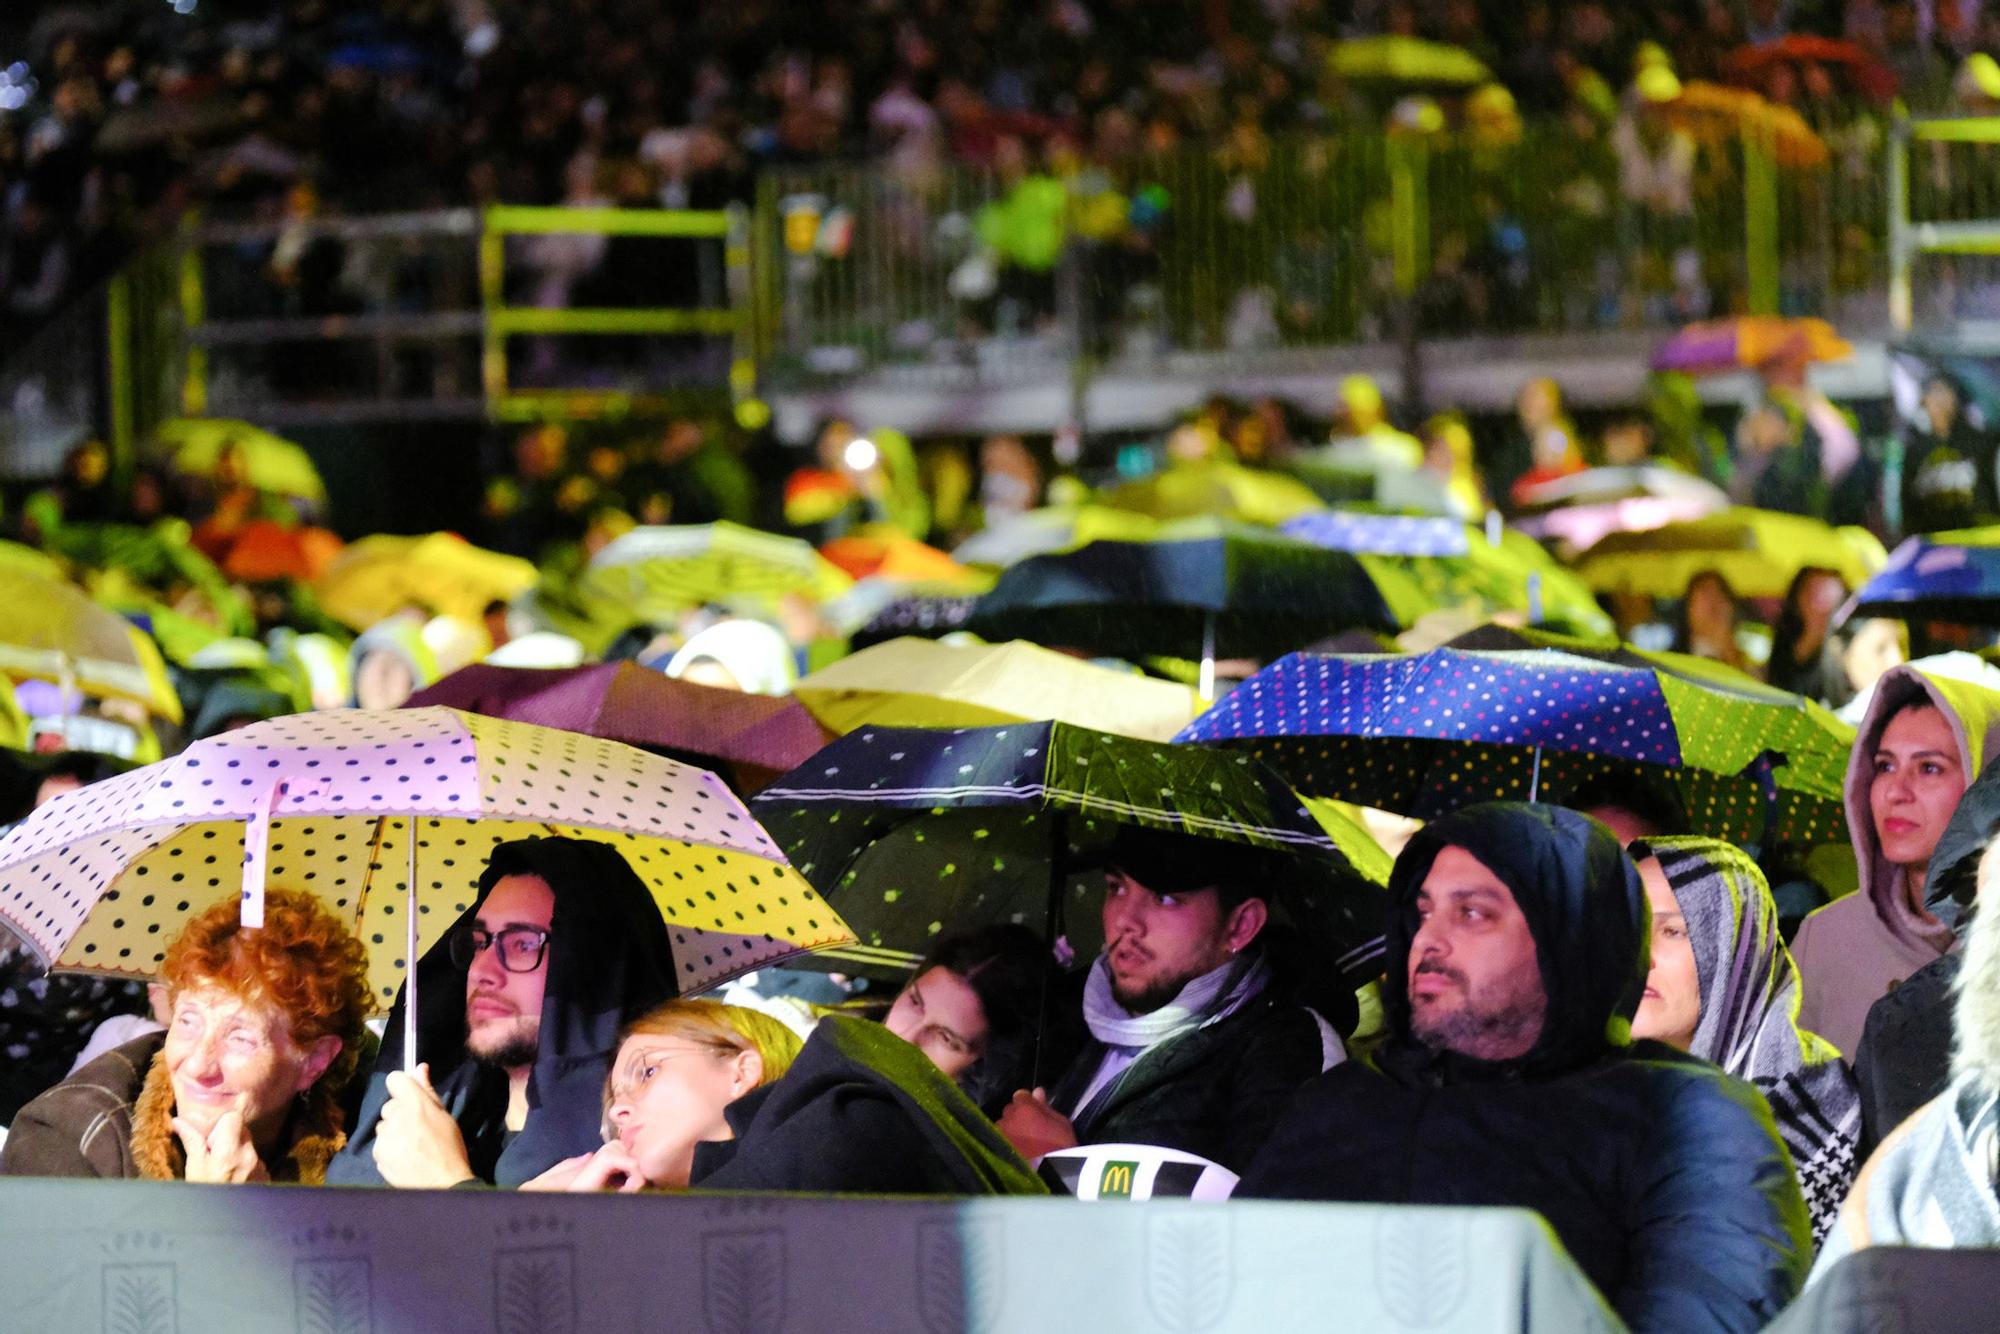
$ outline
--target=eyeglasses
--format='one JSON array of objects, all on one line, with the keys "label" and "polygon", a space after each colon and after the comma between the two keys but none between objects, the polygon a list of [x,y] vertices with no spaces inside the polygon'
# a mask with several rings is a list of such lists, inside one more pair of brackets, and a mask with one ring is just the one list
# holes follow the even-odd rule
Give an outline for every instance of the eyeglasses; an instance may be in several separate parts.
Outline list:
[{"label": "eyeglasses", "polygon": [[608,1083],[606,1103],[607,1107],[623,1101],[635,1100],[650,1085],[660,1066],[670,1060],[700,1055],[718,1058],[736,1055],[736,1048],[719,1045],[701,1045],[690,1049],[674,1050],[662,1048],[641,1052],[625,1066],[623,1079],[614,1079]]},{"label": "eyeglasses", "polygon": [[456,967],[469,969],[474,959],[490,946],[497,946],[497,956],[503,970],[512,973],[531,973],[542,965],[550,939],[550,931],[531,927],[509,927],[495,934],[475,926],[451,936],[450,956]]}]

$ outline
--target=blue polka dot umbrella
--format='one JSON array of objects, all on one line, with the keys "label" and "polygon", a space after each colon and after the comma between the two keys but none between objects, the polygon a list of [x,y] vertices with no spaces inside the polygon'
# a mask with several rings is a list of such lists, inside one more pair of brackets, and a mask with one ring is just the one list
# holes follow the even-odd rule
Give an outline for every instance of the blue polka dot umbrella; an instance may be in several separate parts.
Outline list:
[{"label": "blue polka dot umbrella", "polygon": [[1347,800],[1428,820],[1476,800],[1537,799],[1585,807],[1615,779],[1636,779],[1676,789],[1694,830],[1736,842],[1811,844],[1845,838],[1840,791],[1854,731],[1817,705],[1700,660],[1624,649],[1569,651],[1550,647],[1487,651],[1447,647],[1416,655],[1290,655],[1262,670],[1188,727],[1178,739],[1245,749],[1267,761],[1305,794]]},{"label": "blue polka dot umbrella", "polygon": [[1313,817],[1278,776],[1248,755],[1136,740],[1056,721],[961,729],[864,728],[845,736],[756,796],[752,807],[802,874],[821,889],[864,946],[825,952],[885,969],[913,966],[941,934],[1005,921],[1043,928],[1085,960],[1102,947],[1098,908],[1103,876],[1087,872],[1093,847],[1128,825],[1242,846],[1246,861],[1283,868],[1272,880],[1273,916],[1302,936],[1312,952],[1356,984],[1378,972],[1388,858],[1360,826],[1339,816]]}]

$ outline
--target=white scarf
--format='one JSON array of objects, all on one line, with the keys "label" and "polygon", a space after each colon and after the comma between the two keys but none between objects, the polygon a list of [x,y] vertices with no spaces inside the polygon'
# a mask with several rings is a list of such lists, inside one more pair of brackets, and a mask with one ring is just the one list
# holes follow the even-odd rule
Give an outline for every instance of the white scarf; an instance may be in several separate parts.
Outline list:
[{"label": "white scarf", "polygon": [[1114,997],[1107,959],[1100,955],[1091,968],[1084,995],[1085,1020],[1095,1039],[1110,1047],[1142,1050],[1223,1019],[1262,992],[1270,982],[1271,968],[1260,954],[1246,959],[1235,959],[1186,983],[1171,1002],[1145,1015],[1132,1015]]}]

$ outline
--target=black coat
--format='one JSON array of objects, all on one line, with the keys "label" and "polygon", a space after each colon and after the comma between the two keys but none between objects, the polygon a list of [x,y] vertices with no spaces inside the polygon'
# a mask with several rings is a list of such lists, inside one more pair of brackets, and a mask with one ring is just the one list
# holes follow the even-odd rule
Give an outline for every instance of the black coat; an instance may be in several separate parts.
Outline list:
[{"label": "black coat", "polygon": [[[1627,1036],[1648,965],[1646,901],[1636,871],[1608,831],[1584,817],[1552,807],[1499,804],[1469,808],[1431,823],[1405,848],[1393,875],[1384,1004],[1390,1042],[1372,1063],[1339,1065],[1304,1089],[1235,1192],[1240,1196],[1368,1202],[1526,1207],[1546,1218],[1570,1254],[1632,1328],[1676,1331],[1757,1330],[1777,1315],[1801,1287],[1811,1255],[1806,1212],[1792,1167],[1761,1094],[1703,1061]],[[1508,885],[1534,937],[1549,1010],[1535,1048],[1517,1060],[1490,1063],[1426,1046],[1412,1035],[1405,965],[1417,927],[1415,893],[1444,845],[1467,849]]]},{"label": "black coat", "polygon": [[934,1195],[1045,1194],[1047,1189],[978,1108],[917,1049],[878,1024],[833,1014],[822,1019],[784,1076],[739,1098],[724,1111],[735,1140],[697,1144],[690,1183],[703,1190],[755,1190]]},{"label": "black coat", "polygon": [[[1321,1031],[1311,1012],[1265,993],[1221,1021],[1145,1050],[1075,1127],[1080,1143],[1133,1143],[1159,1146],[1199,1155],[1240,1174],[1266,1140],[1298,1088],[1324,1067]],[[1091,1038],[1051,1093],[1051,1105],[1071,1116],[1106,1054],[1106,1045]]]}]

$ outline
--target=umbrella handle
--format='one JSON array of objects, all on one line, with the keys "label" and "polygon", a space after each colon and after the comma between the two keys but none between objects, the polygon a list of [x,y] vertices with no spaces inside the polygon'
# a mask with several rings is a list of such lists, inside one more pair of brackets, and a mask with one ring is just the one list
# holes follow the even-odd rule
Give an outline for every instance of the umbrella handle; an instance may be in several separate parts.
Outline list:
[{"label": "umbrella handle", "polygon": [[1215,613],[1211,611],[1204,614],[1202,649],[1199,682],[1199,695],[1205,706],[1215,701],[1216,649],[1216,636]]},{"label": "umbrella handle", "polygon": [[418,1062],[417,1041],[417,879],[417,824],[415,815],[410,815],[407,828],[409,842],[408,875],[406,886],[406,943],[404,997],[405,1008],[403,1031],[404,1071],[415,1076]]},{"label": "umbrella handle", "polygon": [[1528,793],[1528,802],[1534,803],[1539,801],[1539,783],[1542,764],[1542,746],[1538,744],[1533,751],[1531,775]]},{"label": "umbrella handle", "polygon": [[[1062,891],[1066,878],[1067,852],[1067,815],[1053,809],[1050,813],[1051,828],[1048,896],[1045,914],[1045,947],[1053,953],[1063,926]],[[1045,959],[1038,998],[1035,1036],[1029,1088],[1042,1087],[1042,1060],[1048,1034],[1048,1016],[1053,969]]]}]

